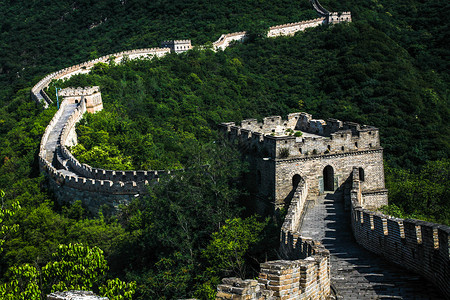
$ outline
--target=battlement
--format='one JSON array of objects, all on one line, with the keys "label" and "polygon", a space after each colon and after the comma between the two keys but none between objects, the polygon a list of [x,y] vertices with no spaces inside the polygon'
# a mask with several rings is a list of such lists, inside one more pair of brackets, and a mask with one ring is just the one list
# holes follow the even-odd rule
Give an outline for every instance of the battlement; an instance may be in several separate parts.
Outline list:
[{"label": "battlement", "polygon": [[304,157],[313,155],[336,154],[381,149],[379,138],[379,130],[372,126],[362,125],[351,122],[344,122],[334,119],[329,119],[326,121],[319,119],[312,119],[311,115],[303,112],[289,114],[285,121],[279,116],[265,117],[261,123],[254,119],[248,119],[241,122],[240,126],[236,126],[233,122],[220,124],[221,130],[227,132],[231,139],[239,139],[241,143],[248,144],[249,147],[261,152],[263,148],[266,154],[273,158]]},{"label": "battlement", "polygon": [[217,41],[213,42],[213,49],[216,50],[223,50],[227,48],[233,41],[237,41],[241,42],[245,40],[247,38],[246,34],[246,30],[241,32],[237,32],[225,34],[222,34]]},{"label": "battlement", "polygon": [[69,88],[61,89],[58,93],[59,95],[64,97],[75,96],[87,96],[92,95],[95,93],[101,92],[100,91],[100,87],[98,86],[94,86],[92,87],[87,87]]},{"label": "battlement", "polygon": [[296,32],[303,31],[308,28],[322,25],[326,23],[326,19],[322,17],[323,18],[318,18],[310,20],[292,23],[289,23],[275,26],[271,27],[270,28],[267,34],[268,37],[287,36],[293,36]]},{"label": "battlement", "polygon": [[301,217],[304,212],[304,208],[308,192],[307,181],[300,180],[290,205],[282,227],[280,238],[280,255],[284,260],[271,261],[260,264],[260,272],[257,280],[245,280],[234,278],[224,278],[223,283],[218,286],[217,299],[256,299],[260,300],[267,299],[327,299],[331,293],[330,284],[330,252],[319,242],[307,237],[303,237],[297,232]]},{"label": "battlement", "polygon": [[352,173],[352,188],[350,193],[351,203],[351,215],[352,229],[355,237],[358,243],[368,250],[384,257],[388,260],[410,270],[423,275],[428,279],[439,287],[446,297],[450,297],[450,252],[450,227],[418,220],[395,218],[381,213],[366,209],[365,203],[365,196],[361,189],[361,183],[359,177],[358,169],[356,167]]},{"label": "battlement", "polygon": [[171,50],[171,52],[178,53],[184,52],[189,50],[192,49],[191,40],[187,39],[185,40],[170,40],[164,41],[161,43],[161,47],[164,48],[170,48]]},{"label": "battlement", "polygon": [[327,19],[328,24],[335,24],[345,22],[351,22],[352,20],[351,12],[331,12],[328,16],[328,21]]}]

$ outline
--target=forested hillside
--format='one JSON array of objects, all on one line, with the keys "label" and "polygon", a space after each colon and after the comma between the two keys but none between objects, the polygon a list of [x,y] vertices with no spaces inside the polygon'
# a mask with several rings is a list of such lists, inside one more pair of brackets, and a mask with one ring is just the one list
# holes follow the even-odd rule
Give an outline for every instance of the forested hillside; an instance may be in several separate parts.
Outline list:
[{"label": "forested hillside", "polygon": [[[238,44],[222,52],[195,49],[186,53],[152,60],[128,61],[121,64],[98,64],[89,75],[77,76],[66,82],[56,82],[57,87],[100,85],[105,109],[96,115],[87,115],[78,127],[80,144],[72,150],[80,159],[93,165],[116,169],[157,169],[189,167],[190,171],[183,177],[164,181],[146,198],[137,200],[115,217],[105,214],[92,219],[79,203],[68,207],[57,206],[46,189],[38,170],[37,159],[40,138],[57,107],[52,107],[44,111],[30,100],[29,91],[32,85],[49,72],[102,55],[128,49],[157,46],[164,39],[191,38],[196,45],[216,40],[222,33],[245,30],[258,33],[272,25],[315,18],[315,14],[308,1],[145,1],[141,0],[59,1],[3,1],[0,6],[0,100],[0,188],[6,192],[1,204],[6,208],[19,201],[22,209],[1,224],[19,224],[17,231],[7,234],[0,257],[0,272],[4,282],[15,276],[6,269],[28,263],[42,267],[50,261],[59,244],[79,242],[103,249],[110,268],[105,278],[119,277],[124,280],[137,282],[136,299],[210,297],[220,276],[251,274],[257,261],[275,256],[279,221],[247,218],[249,211],[242,208],[247,196],[240,186],[239,174],[246,169],[233,149],[224,151],[215,131],[218,123],[303,111],[323,119],[331,117],[380,127],[382,145],[385,149],[387,186],[390,190],[391,213],[450,224],[449,183],[449,70],[449,26],[444,17],[450,13],[450,4],[446,1],[416,1],[372,0],[320,1],[330,11],[352,11],[354,23],[314,28],[295,36],[269,39],[256,35],[244,44]],[[216,249],[224,247],[239,232],[242,253],[219,253]],[[210,165],[210,177],[204,178],[200,165]],[[50,287],[41,287],[47,293]],[[53,85],[48,92],[54,94]]]}]

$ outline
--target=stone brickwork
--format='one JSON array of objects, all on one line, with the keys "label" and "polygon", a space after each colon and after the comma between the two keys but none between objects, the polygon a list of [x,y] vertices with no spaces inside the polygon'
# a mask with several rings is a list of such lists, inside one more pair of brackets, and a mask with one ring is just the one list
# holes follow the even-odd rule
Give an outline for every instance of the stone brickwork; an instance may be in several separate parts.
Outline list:
[{"label": "stone brickwork", "polygon": [[365,203],[366,208],[376,209],[387,204],[387,193],[384,184],[383,150],[380,145],[378,129],[374,127],[350,122],[343,122],[335,119],[321,120],[313,119],[311,115],[302,112],[289,114],[285,121],[279,116],[266,117],[261,123],[254,119],[243,120],[239,126],[234,123],[224,123],[219,126],[228,136],[230,140],[237,141],[249,158],[252,177],[257,179],[249,185],[257,187],[257,193],[262,197],[273,199],[278,208],[289,202],[289,198],[293,191],[294,177],[303,178],[307,183],[309,196],[314,197],[327,191],[334,191],[340,188],[349,177],[354,167],[358,167],[361,178],[362,191],[366,194]]},{"label": "stone brickwork", "polygon": [[351,22],[352,20],[351,16],[351,12],[330,12],[321,6],[321,5],[318,0],[310,0],[311,3],[313,7],[319,15],[325,18],[325,22],[328,24],[335,24],[345,22]]},{"label": "stone brickwork", "polygon": [[257,280],[245,280],[234,278],[223,278],[223,283],[217,287],[217,299],[253,299],[258,300],[281,299],[328,299],[331,293],[330,284],[330,252],[324,248],[322,244],[307,237],[302,237],[298,232],[301,217],[304,212],[308,189],[307,183],[303,180],[299,180],[281,230],[280,241],[280,254],[284,259],[260,264],[260,272]]},{"label": "stone brickwork", "polygon": [[[326,23],[326,18],[322,18],[324,17],[310,20],[292,23],[283,24],[270,27],[266,37],[291,36],[293,36],[297,32],[306,30],[307,28],[316,27],[322,25]],[[238,32],[225,34],[221,35],[218,40],[213,43],[213,50],[224,50],[233,42],[244,42],[247,38],[247,31]]]},{"label": "stone brickwork", "polygon": [[168,48],[174,53],[180,53],[185,52],[191,49],[192,49],[191,40],[170,40],[168,41],[163,41],[161,44],[161,48]]},{"label": "stone brickwork", "polygon": [[438,287],[447,298],[450,298],[450,227],[417,220],[396,218],[365,209],[365,196],[361,189],[358,170],[356,167],[352,173],[351,208],[351,218],[353,234],[358,243],[368,250],[382,256],[388,260],[407,269],[420,274],[427,278]]},{"label": "stone brickwork", "polygon": [[346,22],[350,22],[352,21],[351,12],[334,12],[329,14],[327,22],[329,24],[336,24]]},{"label": "stone brickwork", "polygon": [[64,99],[70,103],[79,103],[85,100],[86,110],[89,113],[95,113],[103,109],[103,105],[99,86],[93,86],[95,87],[75,88],[69,88],[63,89],[59,91],[59,95],[64,97]]},{"label": "stone brickwork", "polygon": [[47,300],[108,300],[108,298],[95,295],[93,292],[89,291],[79,291],[71,290],[73,291],[55,292],[48,295],[47,296]]},{"label": "stone brickwork", "polygon": [[98,63],[108,63],[108,61],[112,59],[117,63],[121,62],[125,58],[132,59],[152,57],[156,56],[159,57],[163,56],[170,52],[170,48],[148,48],[144,49],[136,49],[128,51],[124,51],[108,55],[63,69],[46,76],[37,83],[31,90],[31,98],[39,104],[43,105],[46,109],[52,102],[49,96],[45,93],[44,89],[47,88],[52,80],[65,79],[77,74],[84,74],[89,73],[93,66]]}]

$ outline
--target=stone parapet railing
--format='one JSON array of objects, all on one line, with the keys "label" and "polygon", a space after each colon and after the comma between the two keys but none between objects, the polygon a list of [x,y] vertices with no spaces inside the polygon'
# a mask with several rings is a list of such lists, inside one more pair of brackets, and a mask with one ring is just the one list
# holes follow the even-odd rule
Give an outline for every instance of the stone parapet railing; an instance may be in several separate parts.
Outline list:
[{"label": "stone parapet railing", "polygon": [[358,177],[357,168],[353,172],[351,196],[351,220],[353,233],[357,242],[368,250],[382,256],[386,259],[407,269],[422,275],[436,285],[446,297],[450,299],[450,227],[418,220],[396,218],[376,212],[364,209],[361,203],[364,203],[364,195],[361,191]]},{"label": "stone parapet railing", "polygon": [[108,298],[106,297],[101,297],[94,294],[93,292],[89,291],[78,291],[73,290],[69,291],[59,292],[54,292],[50,294],[47,295],[47,300],[108,300]]},{"label": "stone parapet railing", "polygon": [[[63,146],[70,132],[86,111],[85,104],[83,100],[74,111],[63,126],[56,151],[61,151],[61,155],[65,158],[76,173],[73,175],[67,175],[62,169],[58,169],[52,165],[52,158],[48,157],[45,147],[50,133],[54,128],[61,116],[67,103],[64,100],[60,108],[46,129],[41,141],[41,145],[39,155],[39,163],[41,170],[47,174],[53,180],[59,185],[96,193],[113,194],[123,194],[127,195],[134,194],[145,193],[150,180],[134,181],[122,177],[115,180],[101,180],[92,178],[92,173],[87,171],[90,167],[82,164]],[[153,175],[156,171],[150,172]]]},{"label": "stone parapet railing", "polygon": [[307,193],[308,189],[307,182],[302,179],[301,180],[297,187],[288,209],[286,216],[281,229],[283,233],[292,232],[296,232],[298,229],[300,223],[300,219],[304,209],[307,197]]},{"label": "stone parapet railing", "polygon": [[260,264],[260,272],[257,280],[244,280],[237,278],[225,278],[217,289],[217,300],[234,299],[264,300],[275,299],[328,299],[331,293],[330,282],[330,253],[320,242],[301,236],[298,232],[301,216],[304,212],[308,188],[305,181],[301,180],[297,187],[281,230],[280,249],[280,256],[286,259],[267,262]]},{"label": "stone parapet railing", "polygon": [[101,62],[106,63],[113,57],[116,62],[120,62],[126,56],[132,59],[143,57],[152,56],[162,56],[170,52],[170,49],[166,48],[147,48],[143,49],[137,49],[115,53],[103,56],[99,58],[92,60],[66,68],[53,73],[49,74],[39,81],[31,90],[31,98],[39,103],[42,96],[45,99],[47,103],[43,103],[45,107],[52,102],[51,100],[45,92],[44,89],[47,88],[51,81],[64,78],[67,78],[76,74],[83,73],[88,73],[91,68],[97,63]]},{"label": "stone parapet railing", "polygon": [[[382,149],[379,140],[379,132],[378,128],[372,126],[362,125],[351,122],[344,122],[335,119],[321,120],[312,119],[311,115],[303,112],[288,114],[286,121],[279,116],[265,117],[261,123],[254,119],[243,120],[239,126],[233,122],[223,123],[219,125],[220,130],[227,133],[231,139],[237,139],[242,143],[253,149],[267,151],[266,155],[273,158],[285,158],[281,154],[284,150],[288,150],[289,158],[313,157],[319,155],[357,153],[365,151]],[[301,136],[295,136],[294,132],[301,132]]]}]

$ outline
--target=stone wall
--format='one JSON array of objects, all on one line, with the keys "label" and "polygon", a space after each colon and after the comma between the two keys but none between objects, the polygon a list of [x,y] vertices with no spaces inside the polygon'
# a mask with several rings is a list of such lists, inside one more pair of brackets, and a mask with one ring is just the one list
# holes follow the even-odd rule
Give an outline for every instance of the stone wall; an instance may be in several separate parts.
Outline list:
[{"label": "stone wall", "polygon": [[93,292],[89,291],[81,291],[71,290],[73,291],[55,292],[48,295],[47,296],[47,300],[108,300],[108,298],[104,297],[96,296]]},{"label": "stone wall", "polygon": [[181,53],[189,50],[192,49],[191,40],[171,40],[167,41],[163,41],[161,44],[161,47],[164,48],[170,48],[171,52],[176,53]]},{"label": "stone wall", "polygon": [[[297,175],[307,181],[309,189],[308,194],[314,197],[326,191],[335,191],[341,187],[351,174],[353,167],[358,167],[361,174],[362,190],[366,194],[365,201],[365,207],[375,209],[387,204],[387,192],[384,185],[383,151],[379,139],[379,131],[376,127],[332,119],[327,120],[313,119],[311,115],[303,112],[289,114],[285,120],[278,116],[265,117],[260,124],[256,119],[243,120],[239,127],[234,122],[221,124],[220,128],[230,140],[237,142],[243,152],[247,154],[250,165],[251,177],[258,179],[258,184],[253,183],[249,185],[258,189],[252,193],[274,200],[277,207],[283,206],[293,191],[293,178]],[[296,132],[302,136],[296,137]]]},{"label": "stone wall", "polygon": [[329,262],[327,256],[314,255],[305,259],[292,261],[284,260],[271,261],[260,265],[261,270],[257,280],[244,280],[236,278],[227,278],[223,279],[223,283],[218,286],[216,299],[244,299],[249,300],[256,299],[260,300],[267,299],[306,299],[310,300],[319,299],[328,299],[330,292],[329,269]]},{"label": "stone wall", "polygon": [[354,166],[362,169],[364,173],[364,181],[362,185],[362,190],[368,193],[370,192],[376,196],[365,198],[365,204],[367,208],[378,208],[383,205],[387,205],[387,197],[384,202],[377,196],[381,193],[388,195],[384,185],[383,149],[378,149],[349,153],[321,155],[305,158],[279,160],[273,161],[276,165],[275,192],[275,198],[276,202],[282,202],[288,195],[292,188],[292,180],[295,175],[300,175],[308,184],[308,193],[312,198],[324,192],[324,171],[326,167],[330,166],[334,174],[334,185],[333,190],[339,189],[345,182],[351,174]]},{"label": "stone wall", "polygon": [[293,36],[296,32],[303,31],[308,28],[320,26],[320,25],[325,24],[325,18],[316,18],[316,19],[304,21],[293,23],[284,24],[271,27],[270,28],[268,32],[267,37],[288,36]]},{"label": "stone wall", "polygon": [[222,284],[218,286],[217,299],[256,299],[260,300],[279,299],[328,299],[331,292],[330,285],[330,253],[318,242],[306,237],[301,237],[298,233],[301,217],[304,211],[308,190],[307,183],[300,179],[283,224],[280,237],[280,254],[284,260],[272,261],[260,264],[260,272],[257,280],[244,280],[236,278],[224,278]]},{"label": "stone wall", "polygon": [[[282,149],[288,149],[288,157],[306,157],[314,155],[352,152],[380,148],[379,135],[379,129],[372,126],[362,125],[351,122],[343,122],[335,119],[321,120],[312,119],[311,115],[304,113],[294,113],[289,115],[285,121],[279,116],[266,117],[261,124],[254,119],[243,120],[239,126],[232,122],[219,124],[221,130],[227,132],[231,139],[239,138],[241,143],[247,143],[248,147],[260,151],[265,150],[267,156],[274,157],[280,157],[280,153]],[[295,136],[296,132],[302,136]]]},{"label": "stone wall", "polygon": [[118,63],[125,57],[132,59],[156,56],[158,57],[163,56],[170,52],[170,48],[148,48],[144,49],[136,49],[128,51],[124,51],[108,55],[63,69],[53,73],[49,74],[39,81],[31,90],[31,98],[39,104],[43,104],[45,108],[51,103],[51,99],[46,94],[44,90],[50,83],[53,80],[68,78],[76,74],[89,73],[91,69],[95,64],[100,62],[107,63],[112,57]]},{"label": "stone wall", "polygon": [[243,32],[239,32],[224,34],[221,35],[217,41],[213,42],[213,49],[216,50],[225,50],[231,43],[235,41],[242,42],[246,39],[246,33],[244,30]]},{"label": "stone wall", "polygon": [[357,169],[354,169],[352,175],[351,206],[351,218],[353,234],[358,243],[368,250],[382,256],[388,260],[407,269],[422,275],[436,285],[448,299],[450,297],[450,227],[417,220],[396,218],[372,211],[366,209],[364,204],[366,201],[364,193],[362,193]]}]

